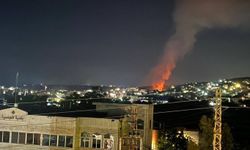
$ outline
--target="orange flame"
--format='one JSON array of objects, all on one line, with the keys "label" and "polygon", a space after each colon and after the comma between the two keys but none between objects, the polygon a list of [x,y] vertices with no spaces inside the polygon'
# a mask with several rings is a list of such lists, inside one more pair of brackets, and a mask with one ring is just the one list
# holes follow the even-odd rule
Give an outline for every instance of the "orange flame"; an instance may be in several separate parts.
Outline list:
[{"label": "orange flame", "polygon": [[152,149],[156,149],[157,150],[158,148],[158,131],[157,130],[153,130],[152,133],[152,142],[151,146],[152,144]]},{"label": "orange flame", "polygon": [[168,80],[169,80],[171,76],[174,69],[175,69],[177,60],[181,59],[184,56],[185,52],[181,52],[187,49],[189,49],[190,45],[188,42],[183,41],[183,39],[178,37],[178,35],[174,35],[168,42],[166,46],[166,48],[164,54],[163,54],[161,59],[157,66],[153,69],[150,75],[151,79],[151,84],[154,90],[162,91],[166,88]]},{"label": "orange flame", "polygon": [[165,88],[165,82],[163,81],[158,81],[160,82],[153,83],[153,85],[152,86],[154,90],[163,91]]},{"label": "orange flame", "polygon": [[163,91],[166,87],[167,85],[166,80],[167,82],[172,74],[172,70],[173,71],[175,67],[175,63],[173,63],[167,62],[169,63],[165,66],[164,67],[162,63],[153,70],[153,75],[154,75],[156,80],[152,83],[152,86],[154,90]]}]

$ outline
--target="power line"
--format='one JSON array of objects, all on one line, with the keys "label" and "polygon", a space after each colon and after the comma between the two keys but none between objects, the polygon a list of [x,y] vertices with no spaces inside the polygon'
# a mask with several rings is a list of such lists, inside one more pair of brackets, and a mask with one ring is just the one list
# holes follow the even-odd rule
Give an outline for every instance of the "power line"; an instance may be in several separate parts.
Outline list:
[{"label": "power line", "polygon": [[[44,113],[30,114],[31,115],[47,115],[64,114],[71,113],[82,112],[86,112],[105,110],[118,110],[122,108],[103,108],[101,109],[94,109],[78,110],[67,111],[55,112],[48,112]],[[162,114],[171,113],[184,112],[188,111],[203,110],[214,108],[209,106],[210,107],[203,107],[187,109],[179,109],[175,110],[165,111],[154,112],[153,114]],[[118,117],[122,117],[126,115],[127,114],[122,114],[124,115],[116,115],[104,117],[101,118],[107,118]],[[223,108],[237,108],[237,109],[241,108],[246,109],[250,108],[250,107],[231,107],[223,106]],[[28,125],[23,125],[26,126]],[[143,114],[145,114],[144,112]],[[93,118],[95,118],[94,116]],[[48,124],[47,122],[46,124]],[[51,124],[53,124],[52,122]]]},{"label": "power line", "polygon": [[195,110],[199,110],[210,109],[214,107],[200,107],[200,108],[186,109],[181,110],[177,110],[165,111],[153,113],[156,114],[168,113],[181,112],[190,111]]},{"label": "power line", "polygon": [[[80,99],[65,99],[60,102],[76,101],[92,100],[108,99],[110,98],[82,98]],[[168,102],[164,104],[172,104],[181,103],[196,102],[203,102],[207,100],[184,100],[186,101],[182,100],[184,101],[180,101]],[[46,101],[33,101],[29,102],[18,102],[18,104],[31,104],[46,103],[50,103],[51,102]],[[7,104],[12,104],[12,105],[16,103],[9,103]],[[156,104],[159,105],[165,105],[163,104]],[[54,102],[57,103],[61,103],[59,102]],[[51,101],[52,104],[53,101]]]},{"label": "power line", "polygon": [[[93,109],[77,110],[68,111],[54,112],[48,112],[44,113],[30,114],[33,115],[44,115],[59,114],[71,113],[80,112],[96,111],[99,110],[111,110],[122,109],[120,108],[104,108],[100,109]],[[170,113],[179,112],[189,111],[196,110],[210,109],[214,107],[210,107],[210,106],[208,107],[201,107],[197,108],[185,109],[181,109],[175,110],[165,111],[155,112],[154,114]],[[224,106],[221,108],[226,108],[226,109],[230,108],[239,109],[249,109],[250,107],[232,107]]]},{"label": "power line", "polygon": [[[55,102],[51,101],[52,102],[46,101],[39,101],[23,102],[18,102],[18,104],[32,104],[47,103],[57,103],[68,102],[77,101],[92,100],[108,99],[110,98],[105,98],[106,97],[102,98],[89,98],[73,99],[66,99],[59,102]],[[209,100],[181,100],[183,101],[179,101],[167,102],[163,104],[154,104],[159,106],[161,105],[174,104],[183,103],[198,102],[209,102]],[[230,106],[230,108],[248,108],[246,107],[234,107]],[[8,106],[10,106],[16,104],[14,103],[8,103],[7,107]],[[133,103],[128,103],[131,104],[135,104]],[[226,106],[221,106],[224,107],[228,107]],[[123,104],[122,102],[121,104]]]},{"label": "power line", "polygon": [[[101,99],[103,98],[83,98],[79,99],[67,99],[60,101],[62,102],[73,101],[77,101],[90,100],[94,100]],[[30,104],[45,103],[49,103],[47,100],[45,101],[39,101],[25,102],[18,102],[18,104]],[[7,103],[10,104],[16,104],[14,103]],[[109,98],[105,98],[103,99],[108,99]],[[60,103],[61,102],[56,102],[56,103]],[[53,102],[52,100],[51,102]]]},{"label": "power line", "polygon": [[157,104],[160,105],[171,104],[182,103],[195,102],[202,102],[207,101],[208,103],[208,100],[184,100],[180,101],[168,102],[167,102],[163,104]]},{"label": "power line", "polygon": [[[210,109],[212,107],[201,107],[203,108],[188,109],[175,110],[171,111],[165,111],[153,113],[154,114],[170,113],[177,112],[189,111],[198,110],[206,109]],[[50,124],[58,123],[63,122],[70,122],[76,120],[74,119],[70,120],[64,121],[57,121],[50,123],[45,123],[45,125]],[[75,110],[77,111],[72,111],[58,112],[61,113],[65,113],[80,112],[84,112],[87,110]],[[127,114],[122,114],[124,115],[116,115],[105,117],[101,117],[103,118],[107,118],[118,117],[122,117],[126,115]],[[12,127],[25,126],[29,126],[27,125],[19,125],[9,126],[9,125],[5,127]],[[30,124],[33,125],[43,125],[41,124]],[[100,110],[104,110],[104,109],[98,109]],[[142,113],[140,114],[144,114],[146,113]],[[108,109],[105,109],[105,111],[106,110]],[[39,115],[39,114],[35,114],[38,115]],[[113,110],[112,108],[111,110]],[[90,111],[89,109],[88,111]],[[43,113],[39,113],[41,114]],[[4,127],[3,125],[2,127]]]},{"label": "power line", "polygon": [[[119,108],[104,108],[100,109],[93,109],[77,110],[68,111],[54,112],[48,112],[44,113],[30,114],[33,115],[44,115],[59,114],[71,113],[80,112],[96,111],[99,110],[112,110],[121,109]],[[179,112],[188,111],[195,110],[210,109],[214,107],[210,107],[210,106],[208,107],[203,107],[197,108],[185,109],[173,110],[167,111],[155,112],[154,114],[170,113]],[[226,108],[226,109],[230,108],[239,109],[249,109],[250,107],[234,107],[222,106],[222,108]],[[173,103],[175,103],[174,101]]]},{"label": "power line", "polygon": [[246,107],[234,106],[222,106],[222,108],[233,109],[249,109],[250,107]]}]

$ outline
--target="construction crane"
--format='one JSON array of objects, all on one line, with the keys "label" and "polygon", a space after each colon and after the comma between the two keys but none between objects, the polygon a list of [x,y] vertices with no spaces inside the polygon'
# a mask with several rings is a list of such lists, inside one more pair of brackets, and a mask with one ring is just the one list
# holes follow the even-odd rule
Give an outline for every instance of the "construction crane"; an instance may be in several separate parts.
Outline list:
[{"label": "construction crane", "polygon": [[214,125],[213,136],[214,134],[213,139],[213,150],[221,150],[222,148],[221,142],[222,138],[222,102],[221,95],[222,97],[221,90],[219,87],[217,90],[216,88],[215,97],[215,105],[214,112],[215,110],[214,117]]}]

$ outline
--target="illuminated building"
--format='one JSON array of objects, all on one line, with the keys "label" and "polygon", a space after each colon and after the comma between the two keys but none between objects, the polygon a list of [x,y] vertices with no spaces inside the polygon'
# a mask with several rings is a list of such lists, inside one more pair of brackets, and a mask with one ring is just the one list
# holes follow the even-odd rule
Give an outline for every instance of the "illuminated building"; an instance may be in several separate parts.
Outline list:
[{"label": "illuminated building", "polygon": [[40,149],[44,150],[49,149],[56,150],[75,149],[73,150],[96,149],[103,149],[118,150],[118,145],[119,128],[120,120],[118,119],[111,119],[95,118],[79,117],[75,118],[71,117],[56,117],[48,116],[30,115],[26,112],[16,108],[10,108],[6,109],[0,110],[0,149],[9,149],[18,150],[22,149],[29,150],[35,150]]},{"label": "illuminated building", "polygon": [[[133,133],[130,125],[131,121],[129,116],[112,117],[104,118],[82,117],[71,117],[55,116],[29,115],[27,112],[17,108],[0,109],[0,149],[9,149],[18,150],[22,149],[29,150],[35,150],[39,149],[44,150],[50,149],[51,150],[88,150],[95,149],[118,150],[127,150],[124,139],[133,139]],[[138,123],[136,123],[138,132],[139,150],[143,150],[145,145],[149,143],[151,147],[152,127],[153,123],[152,119],[153,111],[152,105],[133,105],[137,109],[144,114],[138,114]],[[151,108],[149,113],[148,108]],[[129,104],[125,106],[128,108]],[[101,109],[97,106],[98,110]],[[145,115],[145,114],[151,114],[152,115]]]}]

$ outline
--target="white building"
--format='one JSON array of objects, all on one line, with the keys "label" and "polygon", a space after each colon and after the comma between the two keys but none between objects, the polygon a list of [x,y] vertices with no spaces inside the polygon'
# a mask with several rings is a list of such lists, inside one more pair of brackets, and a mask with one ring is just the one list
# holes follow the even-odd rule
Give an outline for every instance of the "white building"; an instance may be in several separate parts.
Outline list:
[{"label": "white building", "polygon": [[8,109],[0,110],[0,149],[27,150],[47,149],[54,150],[63,150],[72,149],[76,150],[89,149],[107,149],[114,150],[118,149],[118,137],[119,127],[120,121],[116,119],[86,118],[58,117],[30,115],[26,112],[16,108],[10,108]]},{"label": "white building", "polygon": [[[81,117],[68,117],[52,116],[30,115],[26,112],[17,108],[0,109],[0,149],[23,150],[35,150],[39,149],[44,150],[89,150],[93,149],[110,150],[127,150],[126,142],[131,141],[132,137],[129,132],[132,131],[126,128],[129,126],[128,117],[121,117],[116,119]],[[137,136],[139,147],[135,148],[138,150],[143,150],[145,144],[149,147],[151,146],[152,126],[152,117],[153,113],[151,111],[150,115],[140,115],[148,120],[143,120],[143,128],[140,128],[140,135]],[[141,107],[143,111],[149,114],[144,107]]]}]

